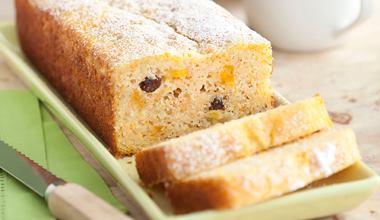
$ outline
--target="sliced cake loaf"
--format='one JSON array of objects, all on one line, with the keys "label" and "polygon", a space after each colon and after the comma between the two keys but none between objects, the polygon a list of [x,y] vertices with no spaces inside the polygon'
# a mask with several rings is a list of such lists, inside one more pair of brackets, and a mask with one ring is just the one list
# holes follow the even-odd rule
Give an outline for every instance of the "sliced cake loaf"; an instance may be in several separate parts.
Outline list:
[{"label": "sliced cake loaf", "polygon": [[117,156],[132,154],[147,146],[222,122],[265,110],[273,107],[273,91],[269,84],[272,70],[272,59],[271,46],[269,42],[212,1],[194,0],[55,0],[16,0],[18,34],[23,51],[34,65],[103,140],[110,146],[113,153]]},{"label": "sliced cake loaf", "polygon": [[136,164],[139,175],[142,181],[148,185],[163,182],[177,180],[226,163],[257,152],[292,141],[299,138],[323,129],[330,128],[332,124],[322,98],[316,95],[315,97],[299,102],[278,107],[271,110],[221,124],[174,139],[159,144],[139,152],[136,156]]},{"label": "sliced cake loaf", "polygon": [[226,165],[170,184],[167,190],[169,197],[174,208],[180,213],[208,209],[215,209],[236,208],[248,204],[256,203],[262,201],[302,188],[312,182],[329,176],[351,165],[360,159],[359,152],[356,143],[354,132],[351,130],[328,130],[310,136],[293,143],[282,146]]}]

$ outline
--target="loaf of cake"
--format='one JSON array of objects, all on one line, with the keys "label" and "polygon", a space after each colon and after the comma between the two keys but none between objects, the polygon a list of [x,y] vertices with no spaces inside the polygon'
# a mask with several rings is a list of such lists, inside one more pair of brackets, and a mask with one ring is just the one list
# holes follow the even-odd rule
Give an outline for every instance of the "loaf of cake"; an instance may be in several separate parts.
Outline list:
[{"label": "loaf of cake", "polygon": [[278,107],[271,110],[224,123],[177,138],[166,141],[152,147],[146,148],[136,154],[136,165],[140,178],[146,185],[150,185],[163,182],[174,181],[224,164],[231,161],[286,143],[311,134],[318,131],[332,127],[332,122],[326,109],[322,98],[319,95],[312,98],[299,102]]},{"label": "loaf of cake", "polygon": [[31,62],[98,135],[106,142],[116,156],[130,155],[147,146],[222,122],[273,108],[273,91],[270,85],[272,66],[271,46],[269,42],[212,1],[204,0],[16,0],[18,35],[22,49]]},{"label": "loaf of cake", "polygon": [[357,147],[354,132],[348,129],[346,130],[329,130],[314,134],[304,139],[245,158],[209,171],[204,172],[175,182],[170,184],[167,192],[173,206],[179,213],[209,209],[219,209],[234,208],[267,200],[296,190],[302,188],[312,182],[329,176],[353,164],[361,158]]}]

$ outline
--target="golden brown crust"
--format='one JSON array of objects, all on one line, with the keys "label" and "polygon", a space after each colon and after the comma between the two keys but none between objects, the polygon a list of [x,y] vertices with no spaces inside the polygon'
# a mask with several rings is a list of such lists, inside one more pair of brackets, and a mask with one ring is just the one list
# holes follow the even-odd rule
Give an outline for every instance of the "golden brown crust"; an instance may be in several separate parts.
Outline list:
[{"label": "golden brown crust", "polygon": [[[146,154],[141,154],[137,153],[135,157],[137,170],[144,172],[145,175],[141,175],[140,177],[144,183],[148,183],[152,181],[153,180],[165,178],[169,176],[171,176],[171,174],[169,170],[165,165],[166,163],[165,152],[158,148],[157,149],[153,149]],[[151,168],[152,164],[162,164],[162,166],[158,166],[153,169]]]},{"label": "golden brown crust", "polygon": [[66,29],[49,14],[38,9],[27,0],[16,0],[18,34],[22,49],[29,59],[34,65],[55,88],[62,96],[82,117],[95,132],[106,142],[113,152],[117,152],[115,142],[115,134],[113,124],[114,119],[112,86],[109,74],[99,74],[99,66],[105,66],[101,60],[91,60],[91,50],[83,46],[78,40],[78,36],[70,29]]},{"label": "golden brown crust", "polygon": [[185,213],[190,211],[197,211],[205,209],[205,207],[212,209],[220,209],[227,208],[233,205],[234,199],[230,192],[225,188],[228,188],[228,183],[222,178],[217,178],[215,179],[207,179],[196,181],[190,182],[187,184],[179,184],[174,186],[176,187],[171,186],[167,192],[170,199],[177,213]]}]

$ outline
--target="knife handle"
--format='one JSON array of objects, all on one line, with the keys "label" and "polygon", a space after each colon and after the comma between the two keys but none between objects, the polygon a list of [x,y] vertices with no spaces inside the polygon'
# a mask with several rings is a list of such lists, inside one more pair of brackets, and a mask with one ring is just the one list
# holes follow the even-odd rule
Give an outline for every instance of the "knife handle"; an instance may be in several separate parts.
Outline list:
[{"label": "knife handle", "polygon": [[106,219],[121,220],[132,220],[132,218],[128,217],[124,214],[89,191],[83,187],[77,184],[71,183],[65,183],[67,184],[57,186],[49,192],[47,192],[47,201],[49,209],[53,215],[59,219],[66,220],[102,220]]}]

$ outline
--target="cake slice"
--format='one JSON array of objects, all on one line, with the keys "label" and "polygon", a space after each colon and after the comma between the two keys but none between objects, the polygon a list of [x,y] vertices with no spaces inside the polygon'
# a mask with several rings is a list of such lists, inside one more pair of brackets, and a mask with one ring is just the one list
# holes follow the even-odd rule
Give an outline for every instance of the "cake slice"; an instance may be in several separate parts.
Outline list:
[{"label": "cake slice", "polygon": [[207,0],[72,0],[16,0],[18,37],[24,53],[31,62],[90,126],[110,147],[113,154],[119,157],[134,154],[145,147],[207,127],[217,123],[239,118],[243,116],[263,111],[273,107],[273,90],[269,84],[272,71],[272,52],[270,42],[259,35],[214,2]]},{"label": "cake slice", "polygon": [[209,209],[216,209],[237,208],[249,204],[257,203],[263,201],[300,189],[312,182],[329,176],[351,165],[360,159],[359,151],[357,147],[354,132],[351,130],[328,130],[310,136],[302,140],[273,149],[226,165],[170,184],[167,191],[172,204],[176,211],[181,213]]},{"label": "cake slice", "polygon": [[145,184],[150,185],[162,182],[174,181],[197,173],[255,153],[276,146],[289,142],[317,131],[331,127],[332,123],[330,119],[322,98],[318,95],[315,97],[299,102],[278,107],[271,110],[221,124],[174,139],[159,144],[143,150],[136,155],[136,164],[139,175],[141,179]]}]

